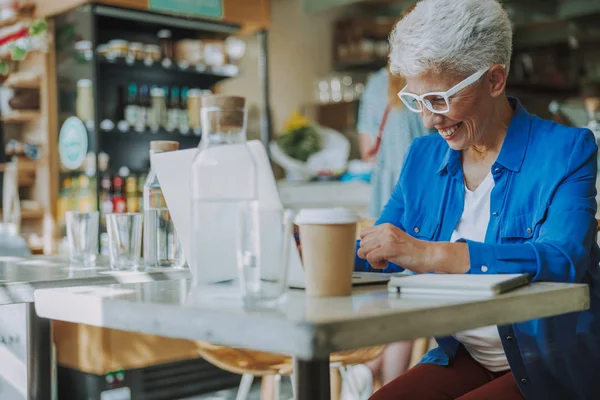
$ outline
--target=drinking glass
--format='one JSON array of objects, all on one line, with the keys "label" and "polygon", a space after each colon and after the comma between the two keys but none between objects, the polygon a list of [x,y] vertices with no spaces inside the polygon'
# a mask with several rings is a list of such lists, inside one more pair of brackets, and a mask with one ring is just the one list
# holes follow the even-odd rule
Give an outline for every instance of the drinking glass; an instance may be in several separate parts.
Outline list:
[{"label": "drinking glass", "polygon": [[126,213],[124,214],[110,214],[106,215],[109,244],[109,255],[111,268],[119,270],[137,270],[140,262],[142,231],[142,224],[143,218],[141,213]]},{"label": "drinking glass", "polygon": [[290,246],[293,246],[293,234],[292,230],[294,213],[290,210],[261,210],[255,205],[248,207],[241,207],[239,211],[239,224],[236,241],[236,253],[239,285],[244,303],[248,306],[274,306],[282,299],[287,290]]},{"label": "drinking glass", "polygon": [[70,257],[70,262],[73,264],[88,266],[94,264],[97,256],[98,248],[99,211],[88,212],[66,211],[66,226]]}]

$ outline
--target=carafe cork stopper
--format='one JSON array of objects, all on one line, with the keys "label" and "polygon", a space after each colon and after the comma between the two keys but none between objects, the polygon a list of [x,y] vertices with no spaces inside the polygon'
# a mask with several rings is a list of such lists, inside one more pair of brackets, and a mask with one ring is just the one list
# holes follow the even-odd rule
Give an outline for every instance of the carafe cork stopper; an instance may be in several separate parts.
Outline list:
[{"label": "carafe cork stopper", "polygon": [[203,124],[209,124],[209,126],[203,126],[203,131],[214,132],[218,131],[223,132],[239,130],[244,128],[245,118],[245,106],[246,100],[244,97],[219,95],[210,95],[201,97],[201,105],[202,109],[208,109],[206,115],[206,120],[203,120]]},{"label": "carafe cork stopper", "polygon": [[150,144],[150,152],[151,154],[155,154],[164,152],[168,152],[175,151],[179,149],[179,142],[175,141],[172,141],[160,140],[158,141],[151,141]]}]

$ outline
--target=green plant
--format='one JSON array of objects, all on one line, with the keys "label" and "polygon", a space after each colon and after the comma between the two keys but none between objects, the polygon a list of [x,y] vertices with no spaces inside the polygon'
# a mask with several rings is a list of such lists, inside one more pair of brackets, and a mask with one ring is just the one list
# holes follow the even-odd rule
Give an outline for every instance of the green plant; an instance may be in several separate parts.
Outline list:
[{"label": "green plant", "polygon": [[277,143],[281,150],[290,157],[300,161],[306,162],[311,155],[321,150],[321,144],[320,135],[313,126],[308,125],[306,126],[301,126],[286,132],[277,139]]}]

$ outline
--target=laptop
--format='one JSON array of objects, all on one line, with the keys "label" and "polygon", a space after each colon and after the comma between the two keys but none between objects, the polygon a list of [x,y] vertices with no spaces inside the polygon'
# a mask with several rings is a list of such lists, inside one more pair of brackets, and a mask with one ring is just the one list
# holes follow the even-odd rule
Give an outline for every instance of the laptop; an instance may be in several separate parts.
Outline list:
[{"label": "laptop", "polygon": [[[191,205],[191,167],[197,149],[189,149],[152,155],[152,165],[160,181],[163,194],[181,242],[184,255],[192,254],[193,243],[190,224],[192,220]],[[259,205],[261,210],[282,210],[282,205],[267,154],[264,147],[260,141],[249,141],[247,145],[256,162],[258,178]],[[287,238],[290,242],[289,275],[289,287],[303,289],[305,280],[303,266],[293,236]],[[281,237],[277,238],[273,234],[266,235],[262,234],[261,239],[261,256],[263,260],[263,265],[272,268],[280,268],[279,252],[271,250],[281,243]],[[221,282],[237,279],[237,269],[235,255],[231,255],[232,259],[218,268],[210,269],[210,281]],[[380,284],[386,284],[392,276],[398,274],[372,273],[355,273],[353,280],[353,285],[358,286]],[[270,229],[269,233],[281,231],[281,228],[270,221],[261,219],[261,229]]]}]

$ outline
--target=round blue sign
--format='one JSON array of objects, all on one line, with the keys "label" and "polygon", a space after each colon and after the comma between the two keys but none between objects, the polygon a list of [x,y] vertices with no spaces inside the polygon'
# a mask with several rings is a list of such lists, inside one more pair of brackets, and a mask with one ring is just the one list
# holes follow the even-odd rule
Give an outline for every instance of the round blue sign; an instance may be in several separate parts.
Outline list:
[{"label": "round blue sign", "polygon": [[82,164],[88,151],[88,132],[83,122],[76,117],[69,117],[63,124],[60,130],[59,137],[59,154],[61,162],[65,167],[71,170],[77,170]]}]

